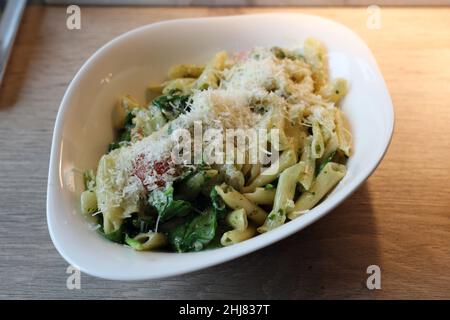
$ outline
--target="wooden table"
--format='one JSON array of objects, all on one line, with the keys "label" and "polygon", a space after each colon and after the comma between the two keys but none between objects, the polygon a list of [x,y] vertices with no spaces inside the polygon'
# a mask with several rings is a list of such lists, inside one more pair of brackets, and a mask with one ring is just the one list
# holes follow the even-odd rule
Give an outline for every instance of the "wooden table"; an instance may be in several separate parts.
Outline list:
[{"label": "wooden table", "polygon": [[[394,137],[386,157],[372,177],[348,200],[322,220],[285,240],[242,258],[211,268],[190,274],[162,280],[127,283],[102,280],[82,274],[80,291],[66,289],[67,264],[55,249],[48,234],[45,213],[47,174],[52,133],[58,106],[69,82],[85,60],[105,42],[126,31],[145,24],[167,19],[287,10],[233,8],[221,9],[193,8],[82,8],[82,29],[69,31],[66,27],[66,7],[31,6],[27,8],[0,92],[0,240],[0,298],[191,298],[198,299],[221,298],[293,299],[316,298],[450,298],[450,106],[450,8],[381,8],[381,29],[367,29],[367,8],[325,8],[289,9],[289,11],[315,14],[333,19],[353,29],[367,42],[377,59],[395,104],[396,122]],[[368,290],[366,286],[368,265],[380,265],[382,290]]]}]

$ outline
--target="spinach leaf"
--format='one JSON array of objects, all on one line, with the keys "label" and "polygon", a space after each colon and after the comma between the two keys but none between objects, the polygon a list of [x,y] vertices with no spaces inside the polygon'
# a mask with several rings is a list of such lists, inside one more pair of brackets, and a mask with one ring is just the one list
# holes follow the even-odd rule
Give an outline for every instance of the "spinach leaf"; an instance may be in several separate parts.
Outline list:
[{"label": "spinach leaf", "polygon": [[119,132],[119,137],[117,142],[120,144],[120,142],[131,141],[131,127],[129,128],[125,128],[120,131]]},{"label": "spinach leaf", "polygon": [[116,141],[108,145],[108,152],[110,152],[113,150],[120,148],[123,144],[125,141],[125,143],[131,141],[131,130],[133,126],[133,121],[134,116],[132,112],[128,112],[125,119],[125,123],[124,128],[120,129],[118,132],[118,137]]},{"label": "spinach leaf", "polygon": [[206,247],[215,237],[217,226],[217,219],[215,211],[211,208],[196,216],[191,220],[184,224],[178,226],[169,232],[168,237],[173,248],[178,252],[200,251]]},{"label": "spinach leaf", "polygon": [[110,143],[108,147],[108,152],[112,152],[111,151],[119,148],[122,146],[117,142],[112,142],[114,143]]},{"label": "spinach leaf", "polygon": [[132,121],[134,117],[134,116],[132,112],[128,112],[126,115],[125,120],[125,128],[131,128],[133,124]]},{"label": "spinach leaf", "polygon": [[227,214],[227,209],[225,204],[223,200],[218,193],[214,187],[213,187],[210,193],[210,196],[212,204],[218,218],[221,219],[225,218],[226,212]]},{"label": "spinach leaf", "polygon": [[97,230],[98,233],[107,239],[114,242],[121,244],[123,244],[124,240],[123,225],[118,229],[108,234],[105,234],[103,227],[103,214],[98,214],[97,217],[97,221],[100,226]]},{"label": "spinach leaf", "polygon": [[186,95],[179,95],[175,93],[177,92],[172,91],[167,95],[163,95],[158,97],[153,100],[152,104],[159,108],[163,114],[168,120],[172,120],[178,117],[179,115],[190,111],[190,107],[188,103],[190,96]]},{"label": "spinach leaf", "polygon": [[124,238],[124,236],[122,228],[120,228],[108,234],[106,234],[102,231],[104,230],[99,231],[104,237],[111,241],[118,243],[123,244]]},{"label": "spinach leaf", "polygon": [[316,165],[316,170],[315,175],[317,176],[325,166],[328,163],[332,160],[336,153],[336,151],[333,151],[328,157],[324,159],[320,162],[319,166]]},{"label": "spinach leaf", "polygon": [[125,236],[124,242],[131,247],[136,250],[142,250],[142,243],[141,243],[133,238],[134,237],[130,237],[127,233]]},{"label": "spinach leaf", "polygon": [[156,189],[151,192],[148,199],[149,204],[153,206],[157,211],[160,215],[173,200],[173,190],[174,190],[172,186],[169,186],[165,189]]},{"label": "spinach leaf", "polygon": [[223,234],[228,231],[232,230],[232,228],[226,223],[224,219],[220,220],[218,218],[216,233],[214,237],[211,241],[205,248],[206,250],[211,249],[215,249],[223,247],[221,243],[221,239]]},{"label": "spinach leaf", "polygon": [[189,201],[181,200],[174,200],[173,195],[174,189],[171,185],[165,189],[159,189],[153,190],[148,199],[149,204],[153,206],[157,211],[161,222],[164,222],[176,216],[180,217],[188,214],[192,210],[192,206]]},{"label": "spinach leaf", "polygon": [[[121,227],[114,231],[108,234],[104,233],[103,227],[99,227],[98,231],[102,236],[111,241],[121,244],[123,244],[124,240],[124,235],[122,225]],[[103,224],[104,223],[100,224],[103,225]]]},{"label": "spinach leaf", "polygon": [[178,183],[177,192],[178,197],[185,200],[190,200],[192,201],[196,199],[200,193],[202,188],[205,183],[205,175],[203,171],[200,171],[190,176],[186,179]]},{"label": "spinach leaf", "polygon": [[156,223],[156,219],[153,215],[149,215],[145,209],[141,211],[133,214],[129,217],[124,220],[123,225],[123,231],[127,236],[133,237],[140,233],[147,233],[155,227]]},{"label": "spinach leaf", "polygon": [[190,212],[191,212],[192,208],[191,204],[187,201],[181,200],[175,200],[169,205],[168,205],[165,211],[160,216],[160,220],[163,222],[168,220],[176,216],[181,217],[186,215]]}]

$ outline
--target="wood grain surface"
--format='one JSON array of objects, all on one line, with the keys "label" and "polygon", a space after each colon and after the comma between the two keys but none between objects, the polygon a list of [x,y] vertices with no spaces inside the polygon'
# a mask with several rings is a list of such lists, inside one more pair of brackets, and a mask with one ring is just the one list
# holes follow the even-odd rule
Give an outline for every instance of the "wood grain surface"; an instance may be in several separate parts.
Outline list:
[{"label": "wood grain surface", "polygon": [[[215,298],[247,299],[388,298],[450,298],[450,112],[450,8],[381,8],[381,30],[371,30],[366,27],[367,12],[365,8],[248,9],[244,8],[108,8],[82,7],[82,30],[67,30],[65,7],[36,6],[27,7],[0,93],[0,298],[96,298],[204,299]],[[142,25],[166,19],[252,13],[270,11],[289,11],[310,13],[333,19],[351,28],[365,40],[377,59],[390,91],[395,108],[396,122],[393,140],[385,159],[369,180],[344,203],[320,221],[283,241],[239,259],[194,273],[158,281],[120,282],[107,281],[82,274],[80,290],[68,290],[66,286],[66,263],[53,246],[48,233],[45,212],[47,174],[52,133],[59,104],[69,82],[85,60],[98,48],[119,34]],[[366,268],[373,264],[381,266],[381,290],[367,290],[366,285]]]}]

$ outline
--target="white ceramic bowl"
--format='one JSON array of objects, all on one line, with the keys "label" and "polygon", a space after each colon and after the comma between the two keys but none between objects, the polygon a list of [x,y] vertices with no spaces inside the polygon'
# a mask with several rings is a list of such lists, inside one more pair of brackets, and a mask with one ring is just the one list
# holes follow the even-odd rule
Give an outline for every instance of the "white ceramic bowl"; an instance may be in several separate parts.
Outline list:
[{"label": "white ceramic bowl", "polygon": [[[260,15],[207,18],[168,21],[145,26],[129,32],[109,42],[95,53],[81,68],[68,87],[59,110],[54,131],[49,170],[47,201],[47,217],[50,234],[56,248],[69,263],[89,274],[107,279],[134,280],[160,278],[189,272],[230,260],[269,245],[304,228],[326,214],[351,194],[374,171],[387,149],[392,135],[394,119],[392,103],[384,81],[374,58],[369,49],[357,35],[342,25],[319,17],[300,14],[265,14]],[[349,120],[354,140],[354,154],[348,162],[348,173],[326,200],[306,214],[274,230],[233,246],[195,253],[137,252],[129,248],[110,242],[91,230],[85,218],[80,214],[79,197],[83,189],[82,170],[95,168],[108,143],[113,139],[112,108],[119,95],[129,93],[143,100],[146,84],[161,81],[171,65],[179,63],[202,63],[219,50],[237,51],[249,49],[255,46],[301,46],[306,37],[313,37],[323,42],[328,48],[331,77],[341,76],[349,80],[350,90],[343,103],[343,109]]]}]

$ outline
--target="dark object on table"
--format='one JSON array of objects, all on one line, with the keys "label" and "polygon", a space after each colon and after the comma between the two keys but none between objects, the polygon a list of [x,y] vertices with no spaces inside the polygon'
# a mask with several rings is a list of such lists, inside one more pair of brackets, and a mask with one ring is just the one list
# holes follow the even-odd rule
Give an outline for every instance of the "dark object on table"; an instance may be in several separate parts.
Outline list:
[{"label": "dark object on table", "polygon": [[0,2],[0,83],[2,80],[4,75],[8,60],[22,15],[24,8],[26,4],[26,0],[4,0]]}]

